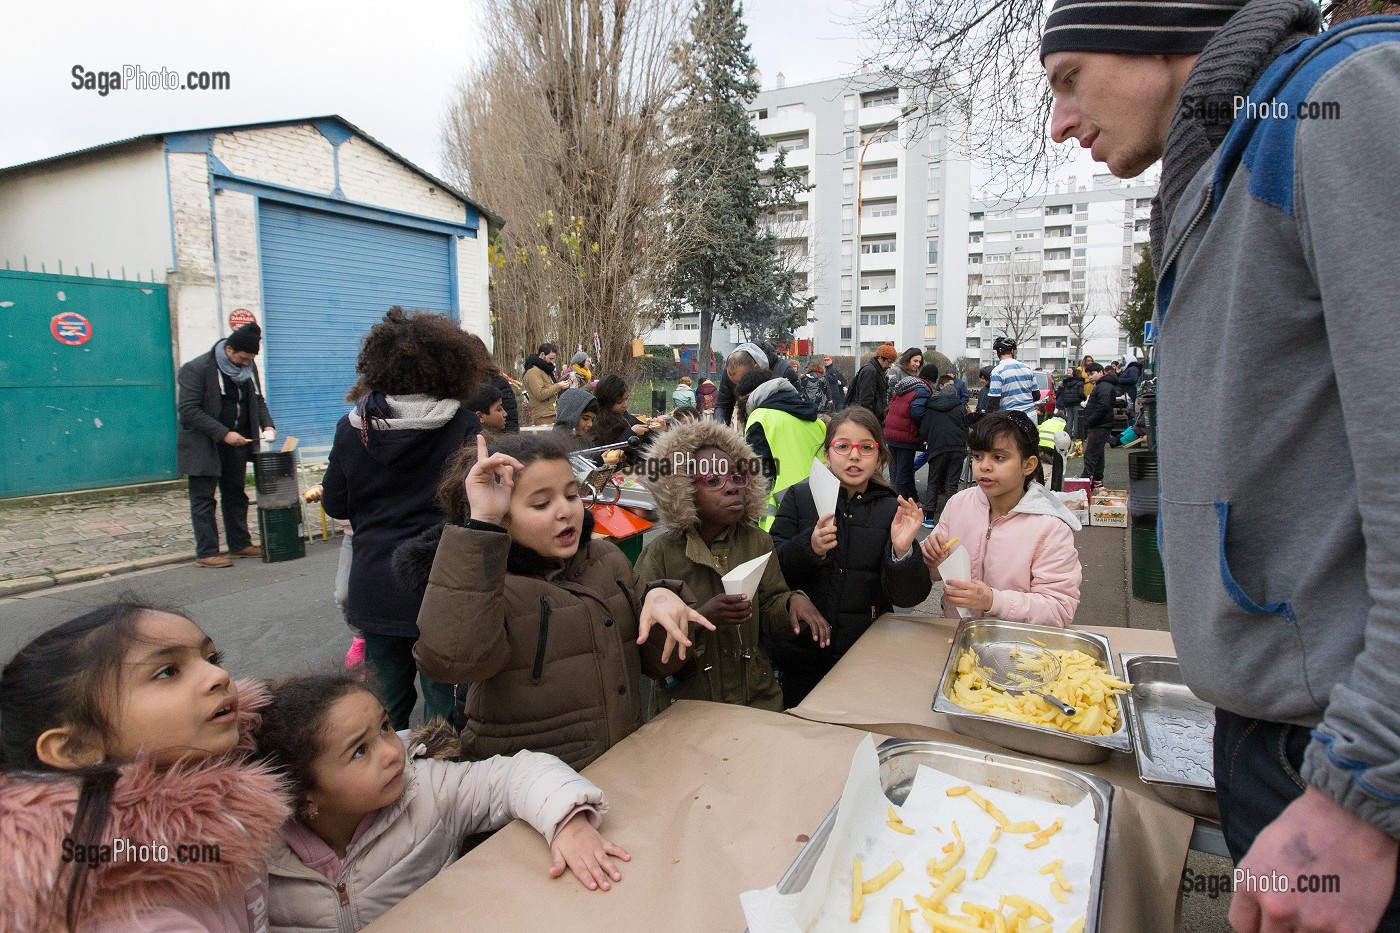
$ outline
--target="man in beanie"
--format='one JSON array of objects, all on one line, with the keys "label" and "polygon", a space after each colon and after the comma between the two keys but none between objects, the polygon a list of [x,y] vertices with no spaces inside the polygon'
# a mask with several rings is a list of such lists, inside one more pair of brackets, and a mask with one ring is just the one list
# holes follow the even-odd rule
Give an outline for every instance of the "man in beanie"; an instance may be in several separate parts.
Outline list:
[{"label": "man in beanie", "polygon": [[861,406],[870,410],[883,425],[888,408],[887,390],[887,372],[898,357],[898,352],[892,342],[886,342],[877,348],[876,352],[856,374],[850,385],[846,401],[847,406]]},{"label": "man in beanie", "polygon": [[[1308,0],[1169,2],[1057,0],[1045,24],[1041,53],[1055,99],[1051,128],[1056,142],[1074,138],[1119,177],[1133,177],[1161,158],[1161,182],[1150,225],[1156,276],[1161,532],[1173,633],[1185,680],[1197,695],[1216,706],[1215,773],[1225,836],[1238,867],[1259,877],[1336,876],[1338,894],[1236,890],[1229,919],[1237,930],[1400,930],[1400,897],[1396,896],[1400,796],[1400,436],[1377,426],[1395,423],[1394,404],[1356,354],[1378,361],[1400,357],[1392,277],[1400,238],[1400,188],[1379,181],[1400,151],[1400,19],[1351,19],[1319,35],[1320,9]],[[1250,393],[1220,392],[1203,408],[1197,392],[1227,376]],[[1259,407],[1270,394],[1291,399],[1289,405]]]},{"label": "man in beanie", "polygon": [[259,441],[270,442],[276,438],[275,426],[263,396],[255,359],[260,350],[261,332],[256,322],[241,326],[206,353],[181,366],[178,379],[178,420],[177,463],[179,472],[188,476],[191,517],[196,541],[196,563],[207,568],[231,567],[231,560],[220,553],[218,529],[215,520],[215,488],[221,498],[225,536],[232,556],[259,557],[262,551],[252,543],[247,524],[248,500],[245,487],[246,468],[250,452],[256,449]]}]

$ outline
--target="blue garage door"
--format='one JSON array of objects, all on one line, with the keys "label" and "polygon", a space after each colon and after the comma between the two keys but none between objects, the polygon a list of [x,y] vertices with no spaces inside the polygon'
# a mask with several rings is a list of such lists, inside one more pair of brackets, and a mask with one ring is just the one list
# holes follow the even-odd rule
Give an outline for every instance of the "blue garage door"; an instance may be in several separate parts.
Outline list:
[{"label": "blue garage door", "polygon": [[451,278],[453,238],[446,234],[428,232],[261,200],[259,214],[264,310],[263,369],[269,403],[280,436],[296,435],[303,447],[326,448],[332,441],[336,422],[349,408],[343,397],[355,381],[355,363],[363,337],[392,305],[438,311],[455,317]]}]

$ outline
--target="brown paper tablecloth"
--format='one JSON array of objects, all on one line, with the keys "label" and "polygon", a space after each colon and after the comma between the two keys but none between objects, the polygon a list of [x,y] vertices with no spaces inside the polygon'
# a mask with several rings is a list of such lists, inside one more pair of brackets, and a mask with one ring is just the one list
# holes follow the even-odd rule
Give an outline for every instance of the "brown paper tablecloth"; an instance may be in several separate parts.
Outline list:
[{"label": "brown paper tablecloth", "polygon": [[[808,697],[787,714],[809,721],[841,725],[892,737],[944,741],[992,751],[1006,751],[996,745],[952,732],[947,717],[932,710],[933,700],[950,648],[957,621],[934,617],[885,615],[878,619]],[[1100,928],[1106,933],[1172,933],[1179,889],[1195,818],[1160,801],[1140,780],[1133,754],[1114,753],[1102,764],[1055,763],[1100,776],[1115,784],[1105,882],[1104,913]],[[1169,632],[1085,626],[1075,628],[1108,637],[1116,665],[1120,652],[1177,655]]]},{"label": "brown paper tablecloth", "polygon": [[395,931],[571,931],[666,931],[742,931],[745,925],[738,894],[776,883],[841,794],[855,749],[865,732],[737,706],[682,701],[606,753],[583,772],[606,792],[612,807],[601,826],[604,835],[628,849],[634,861],[622,865],[623,881],[608,892],[589,892],[569,873],[556,880],[547,876],[551,856],[541,836],[520,820],[504,828],[368,928],[376,933]]}]

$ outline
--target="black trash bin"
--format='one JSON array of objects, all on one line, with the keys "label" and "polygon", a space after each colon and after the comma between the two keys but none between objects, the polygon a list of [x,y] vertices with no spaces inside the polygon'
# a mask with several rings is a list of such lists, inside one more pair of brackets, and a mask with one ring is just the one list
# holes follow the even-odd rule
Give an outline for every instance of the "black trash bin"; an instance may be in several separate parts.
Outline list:
[{"label": "black trash bin", "polygon": [[258,504],[258,520],[263,562],[278,562],[305,557],[304,525],[294,452],[259,451],[253,457]]}]

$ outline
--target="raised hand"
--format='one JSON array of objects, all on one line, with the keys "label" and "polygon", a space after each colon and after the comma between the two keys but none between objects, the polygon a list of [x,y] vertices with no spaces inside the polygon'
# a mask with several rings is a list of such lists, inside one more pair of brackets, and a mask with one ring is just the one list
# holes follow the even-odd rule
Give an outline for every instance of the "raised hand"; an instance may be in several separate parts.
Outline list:
[{"label": "raised hand", "polygon": [[463,482],[471,516],[477,520],[500,525],[507,514],[513,487],[514,475],[517,470],[523,470],[524,466],[515,458],[500,453],[489,455],[485,435],[477,434],[477,459]]},{"label": "raised hand", "polygon": [[716,626],[702,614],[690,608],[680,597],[670,590],[659,587],[650,591],[644,600],[639,621],[638,645],[646,644],[653,625],[659,625],[667,632],[661,660],[663,664],[669,661],[673,651],[678,650],[680,659],[684,660],[686,648],[691,646],[690,626],[694,624],[713,631]]},{"label": "raised hand", "polygon": [[899,496],[897,511],[890,527],[891,541],[896,554],[902,555],[911,548],[917,534],[923,523],[923,511],[917,502]]}]

